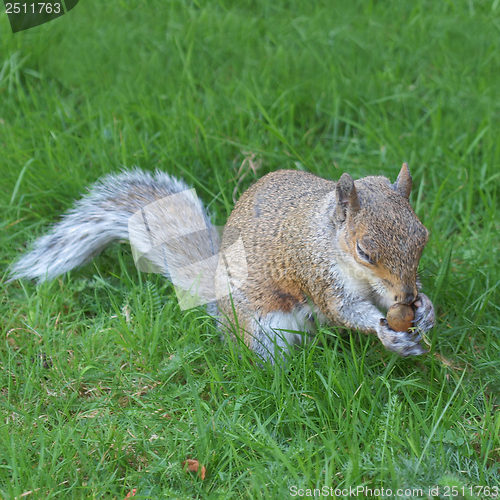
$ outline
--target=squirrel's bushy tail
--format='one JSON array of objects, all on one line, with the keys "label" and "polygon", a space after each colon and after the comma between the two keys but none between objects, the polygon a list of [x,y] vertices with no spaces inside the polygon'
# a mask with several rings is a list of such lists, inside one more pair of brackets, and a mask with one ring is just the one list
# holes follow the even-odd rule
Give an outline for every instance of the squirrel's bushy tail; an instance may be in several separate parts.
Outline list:
[{"label": "squirrel's bushy tail", "polygon": [[[168,266],[161,251],[154,247],[160,231],[163,238],[169,235],[170,225],[179,226],[189,229],[189,219],[193,214],[205,224],[205,231],[199,231],[201,225],[197,219],[197,232],[195,255],[186,255],[183,260],[195,260],[218,251],[218,237],[201,202],[185,183],[161,171],[152,174],[135,169],[104,177],[94,184],[86,195],[78,201],[47,234],[36,240],[31,250],[11,267],[11,278],[28,278],[40,281],[49,280],[87,262],[113,241],[133,239],[129,229],[130,220],[135,217],[134,234],[136,250],[151,261],[156,271],[169,276]],[[183,193],[181,203],[160,203],[177,193]],[[183,251],[185,255],[193,252],[193,245]],[[172,227],[174,234],[179,235],[178,227]],[[178,251],[179,244],[173,250]]]}]

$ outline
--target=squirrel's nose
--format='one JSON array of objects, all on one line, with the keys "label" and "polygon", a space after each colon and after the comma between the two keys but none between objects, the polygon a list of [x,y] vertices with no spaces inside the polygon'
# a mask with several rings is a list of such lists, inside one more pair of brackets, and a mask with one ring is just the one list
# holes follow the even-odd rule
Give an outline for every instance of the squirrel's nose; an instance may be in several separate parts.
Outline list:
[{"label": "squirrel's nose", "polygon": [[406,294],[404,298],[403,303],[407,305],[411,305],[416,299],[416,295],[412,293],[408,293],[410,294]]},{"label": "squirrel's nose", "polygon": [[408,305],[410,305],[415,301],[417,297],[417,293],[415,289],[408,287],[404,287],[402,291],[403,293],[400,294],[396,296],[395,297],[396,302]]}]

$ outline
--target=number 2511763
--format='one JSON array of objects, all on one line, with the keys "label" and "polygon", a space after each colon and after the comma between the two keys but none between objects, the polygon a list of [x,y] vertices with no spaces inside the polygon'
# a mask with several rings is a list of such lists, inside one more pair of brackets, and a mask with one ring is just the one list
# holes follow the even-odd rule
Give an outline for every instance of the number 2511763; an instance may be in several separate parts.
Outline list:
[{"label": "number 2511763", "polygon": [[62,7],[60,2],[35,2],[31,3],[23,2],[5,2],[6,14],[43,14],[58,14],[62,12]]}]

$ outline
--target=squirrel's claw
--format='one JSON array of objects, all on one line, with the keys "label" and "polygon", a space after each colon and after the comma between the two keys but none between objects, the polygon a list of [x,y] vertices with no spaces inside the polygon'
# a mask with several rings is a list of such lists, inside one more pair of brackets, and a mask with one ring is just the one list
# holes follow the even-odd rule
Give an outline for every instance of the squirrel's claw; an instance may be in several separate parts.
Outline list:
[{"label": "squirrel's claw", "polygon": [[434,326],[435,318],[434,308],[432,303],[430,299],[423,293],[419,293],[417,299],[414,304],[416,308],[415,313],[415,317],[413,322],[418,332],[423,333],[429,331]]},{"label": "squirrel's claw", "polygon": [[381,318],[379,327],[377,329],[377,335],[380,340],[386,349],[405,357],[424,354],[428,352],[420,343],[421,335],[417,332],[396,332],[388,327],[386,318]]}]

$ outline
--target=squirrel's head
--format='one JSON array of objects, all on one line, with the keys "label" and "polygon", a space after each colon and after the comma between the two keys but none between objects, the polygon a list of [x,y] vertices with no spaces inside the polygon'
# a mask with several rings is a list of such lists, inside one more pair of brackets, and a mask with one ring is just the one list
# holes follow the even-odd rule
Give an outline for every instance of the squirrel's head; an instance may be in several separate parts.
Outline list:
[{"label": "squirrel's head", "polygon": [[417,269],[423,249],[428,239],[428,231],[418,218],[409,203],[412,180],[407,164],[404,163],[394,185],[386,177],[365,177],[354,182],[349,174],[344,173],[338,181],[336,189],[336,211],[334,215],[336,225],[339,229],[339,244],[343,254],[347,256],[344,261],[350,275],[369,289],[369,293],[374,294],[379,304],[387,308],[396,303],[413,303],[417,296]]}]

